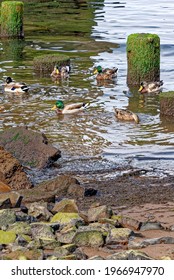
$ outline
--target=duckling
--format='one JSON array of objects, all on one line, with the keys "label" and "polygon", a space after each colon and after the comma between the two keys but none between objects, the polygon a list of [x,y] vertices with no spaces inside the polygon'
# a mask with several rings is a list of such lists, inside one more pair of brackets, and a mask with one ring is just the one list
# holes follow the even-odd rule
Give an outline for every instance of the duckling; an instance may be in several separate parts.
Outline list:
[{"label": "duckling", "polygon": [[119,109],[114,107],[115,113],[116,113],[116,117],[121,120],[130,121],[136,121],[134,122],[139,123],[139,119],[138,115],[134,113],[131,111],[124,109]]},{"label": "duckling", "polygon": [[56,113],[59,114],[72,114],[76,113],[81,112],[88,107],[89,103],[81,103],[69,104],[65,106],[63,101],[61,100],[57,100],[55,104],[52,108],[52,110],[56,110]]},{"label": "duckling", "polygon": [[11,77],[7,77],[6,79],[6,83],[4,87],[4,91],[7,92],[19,93],[23,93],[28,92],[29,88],[25,83],[13,82]]},{"label": "duckling", "polygon": [[53,79],[68,78],[69,76],[70,70],[70,66],[64,66],[60,67],[56,65],[55,64],[54,69],[51,74],[51,76]]},{"label": "duckling", "polygon": [[138,91],[142,93],[157,93],[161,91],[163,85],[163,81],[161,79],[160,81],[152,82],[148,83],[144,81],[145,82],[141,82],[140,87]]},{"label": "duckling", "polygon": [[115,67],[112,69],[108,68],[102,69],[102,67],[101,66],[97,66],[94,71],[94,72],[92,73],[97,74],[96,79],[99,80],[111,80],[117,77],[118,68],[115,68]]}]

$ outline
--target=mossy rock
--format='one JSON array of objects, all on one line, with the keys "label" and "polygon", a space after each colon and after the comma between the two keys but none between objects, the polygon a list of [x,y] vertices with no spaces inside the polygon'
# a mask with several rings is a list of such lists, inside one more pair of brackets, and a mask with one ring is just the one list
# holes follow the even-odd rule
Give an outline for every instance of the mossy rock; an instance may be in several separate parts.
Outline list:
[{"label": "mossy rock", "polygon": [[170,92],[166,92],[160,93],[159,97],[160,99],[160,114],[163,115],[167,116],[174,117],[174,91],[168,91]]},{"label": "mossy rock", "polygon": [[155,34],[145,33],[136,33],[128,36],[127,43],[127,54],[128,66],[127,81],[129,85],[139,85],[141,81],[146,81],[148,82],[160,80],[160,40],[159,36]]},{"label": "mossy rock", "polygon": [[3,1],[1,5],[1,37],[12,38],[22,38],[24,37],[23,26],[23,14],[24,6],[23,2],[19,1]]},{"label": "mossy rock", "polygon": [[9,244],[15,242],[16,236],[16,234],[15,233],[11,231],[10,233],[10,231],[8,232],[1,230],[0,231],[0,244]]},{"label": "mossy rock", "polygon": [[34,70],[34,71],[42,76],[50,75],[53,70],[55,65],[62,66],[70,65],[70,60],[69,56],[68,56],[61,54],[50,54],[46,55],[42,55],[34,58],[33,62]]},{"label": "mossy rock", "polygon": [[78,246],[85,246],[96,247],[100,247],[104,245],[104,238],[102,233],[96,229],[90,229],[88,230],[81,230],[77,231],[73,239],[73,243]]},{"label": "mossy rock", "polygon": [[56,222],[60,224],[61,225],[65,225],[69,224],[74,225],[77,223],[83,222],[82,218],[80,217],[78,213],[69,213],[59,212],[53,216],[50,222],[52,223]]}]

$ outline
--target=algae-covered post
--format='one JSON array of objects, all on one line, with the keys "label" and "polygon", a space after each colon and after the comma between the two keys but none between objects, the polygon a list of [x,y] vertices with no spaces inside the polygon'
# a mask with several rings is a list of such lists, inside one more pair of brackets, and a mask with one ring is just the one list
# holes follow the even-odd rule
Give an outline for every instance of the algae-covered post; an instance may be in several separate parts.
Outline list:
[{"label": "algae-covered post", "polygon": [[159,36],[155,34],[143,33],[135,33],[137,34],[132,34],[128,36],[127,43],[127,61],[128,65],[127,76],[127,81],[128,85],[138,85],[143,81],[151,82],[152,81],[159,81],[160,79],[160,40]]},{"label": "algae-covered post", "polygon": [[41,55],[37,57],[34,58],[33,63],[34,68],[35,72],[41,76],[46,76],[50,74],[53,70],[54,66],[56,65],[61,67],[62,66],[69,66],[70,64],[70,60],[69,56],[68,56],[61,54],[48,54],[46,55]]},{"label": "algae-covered post", "polygon": [[171,117],[174,117],[174,91],[168,91],[170,92],[166,92],[160,93],[159,98],[160,96],[160,114],[163,115]]},{"label": "algae-covered post", "polygon": [[17,1],[3,1],[1,5],[1,37],[10,38],[22,38],[24,37],[23,24],[23,2]]}]

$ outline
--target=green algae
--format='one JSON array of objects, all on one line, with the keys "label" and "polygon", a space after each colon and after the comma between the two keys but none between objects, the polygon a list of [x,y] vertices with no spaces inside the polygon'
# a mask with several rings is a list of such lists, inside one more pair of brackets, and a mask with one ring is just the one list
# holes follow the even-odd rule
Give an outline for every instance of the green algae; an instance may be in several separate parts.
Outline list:
[{"label": "green algae", "polygon": [[16,238],[16,234],[15,233],[11,231],[7,232],[2,230],[0,230],[0,244],[9,244],[14,242]]}]

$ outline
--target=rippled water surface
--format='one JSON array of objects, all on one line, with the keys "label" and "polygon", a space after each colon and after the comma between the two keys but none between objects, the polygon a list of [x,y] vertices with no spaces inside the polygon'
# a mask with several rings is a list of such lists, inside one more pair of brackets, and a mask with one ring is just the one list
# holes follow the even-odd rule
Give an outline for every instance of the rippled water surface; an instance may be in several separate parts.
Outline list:
[{"label": "rippled water surface", "polygon": [[[25,5],[24,21],[25,41],[8,40],[8,41],[0,40],[0,81],[2,86],[6,77],[10,76],[15,80],[25,81],[32,88],[28,94],[18,96],[3,93],[3,85],[0,89],[0,107],[3,103],[5,108],[0,112],[0,129],[2,130],[19,125],[26,125],[33,130],[44,132],[51,142],[62,150],[62,168],[72,170],[78,169],[83,171],[100,170],[110,170],[118,164],[130,164],[135,167],[145,168],[165,174],[173,174],[174,166],[174,125],[174,121],[160,116],[159,95],[140,95],[135,88],[129,89],[126,83],[127,68],[126,47],[127,36],[132,33],[155,33],[159,35],[161,44],[161,79],[165,81],[163,91],[174,90],[173,80],[174,74],[173,64],[174,46],[174,6],[173,1],[147,0],[136,1],[132,0],[119,2],[106,0],[102,1],[32,1]],[[69,79],[56,84],[51,81],[50,77],[38,77],[33,71],[33,58],[37,55],[57,52],[70,55],[72,71]],[[84,101],[91,102],[90,109],[77,116],[58,116],[50,109],[59,97],[66,103]],[[106,67],[118,66],[119,70],[117,81],[109,84],[97,84],[92,72],[94,66],[99,65]],[[115,119],[113,108],[114,107],[127,108],[137,113],[141,119],[139,124],[119,121]],[[98,164],[92,160],[99,157]],[[77,164],[71,163],[70,159],[74,159]]]}]

